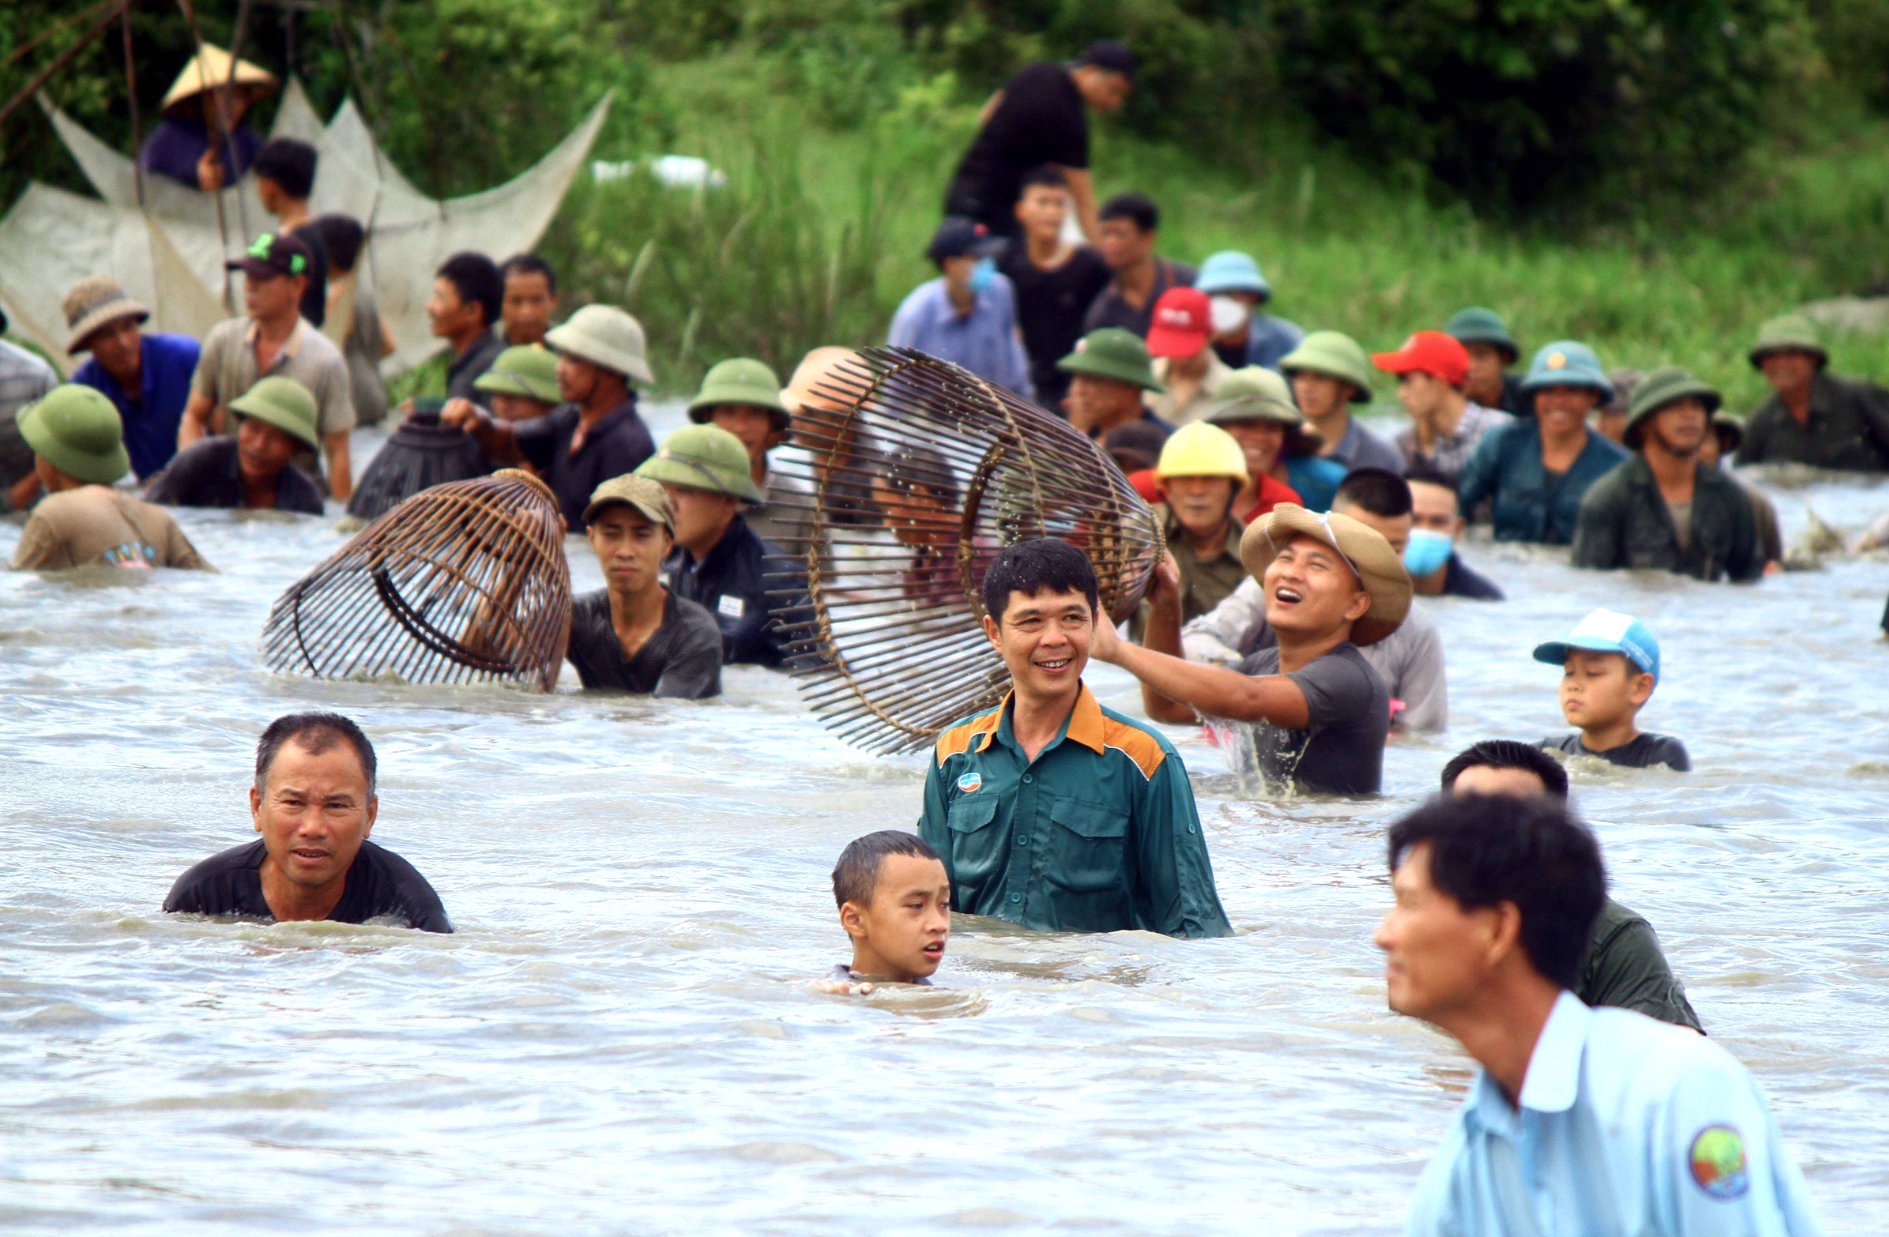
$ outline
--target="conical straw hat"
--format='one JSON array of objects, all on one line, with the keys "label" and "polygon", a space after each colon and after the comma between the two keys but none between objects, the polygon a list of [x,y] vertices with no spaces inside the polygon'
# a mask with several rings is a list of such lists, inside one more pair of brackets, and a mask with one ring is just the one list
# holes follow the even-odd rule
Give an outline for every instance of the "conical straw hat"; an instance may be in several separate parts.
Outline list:
[{"label": "conical straw hat", "polygon": [[273,91],[279,83],[275,75],[246,60],[235,60],[227,50],[212,44],[204,43],[199,54],[191,59],[180,73],[164,98],[162,108],[166,111],[208,90],[226,85],[257,88],[261,92]]}]

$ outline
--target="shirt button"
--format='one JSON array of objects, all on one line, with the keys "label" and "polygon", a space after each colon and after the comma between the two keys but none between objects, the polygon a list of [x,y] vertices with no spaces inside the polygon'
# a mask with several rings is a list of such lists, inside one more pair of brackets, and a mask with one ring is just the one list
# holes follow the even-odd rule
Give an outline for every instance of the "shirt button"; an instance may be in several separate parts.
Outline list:
[{"label": "shirt button", "polygon": [[1025,774],[1021,779],[1024,784],[1029,784],[1033,782],[1033,775]]},{"label": "shirt button", "polygon": [[1014,893],[1009,894],[1009,901],[1012,903],[1019,903],[1022,899],[1021,894],[1013,892]]},{"label": "shirt button", "polygon": [[1016,846],[1027,846],[1030,840],[1028,835],[1018,834],[1015,839]]}]

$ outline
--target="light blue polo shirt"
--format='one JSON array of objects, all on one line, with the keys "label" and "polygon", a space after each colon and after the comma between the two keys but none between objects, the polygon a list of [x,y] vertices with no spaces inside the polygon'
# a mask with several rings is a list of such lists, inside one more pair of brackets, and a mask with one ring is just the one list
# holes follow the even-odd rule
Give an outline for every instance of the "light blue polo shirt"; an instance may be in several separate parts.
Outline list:
[{"label": "light blue polo shirt", "polygon": [[1502,1235],[1506,1237],[1777,1237],[1819,1234],[1800,1175],[1784,1147],[1766,1104],[1749,1072],[1721,1047],[1693,1032],[1622,1009],[1591,1009],[1565,990],[1557,1001],[1530,1058],[1518,1110],[1486,1072],[1480,1070],[1456,1121],[1419,1182],[1406,1231],[1412,1235]]}]

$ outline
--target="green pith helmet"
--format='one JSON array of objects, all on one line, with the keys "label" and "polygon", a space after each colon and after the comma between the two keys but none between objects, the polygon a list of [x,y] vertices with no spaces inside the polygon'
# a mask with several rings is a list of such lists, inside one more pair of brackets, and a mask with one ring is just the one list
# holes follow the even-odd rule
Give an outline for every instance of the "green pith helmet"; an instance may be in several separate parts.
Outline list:
[{"label": "green pith helmet", "polygon": [[1742,445],[1744,434],[1744,419],[1721,409],[1712,415],[1710,422],[1713,431],[1717,436],[1722,457],[1730,456],[1737,452]]},{"label": "green pith helmet", "polygon": [[735,436],[717,426],[702,424],[686,426],[676,430],[664,442],[660,450],[635,470],[635,475],[678,486],[729,495],[754,503],[764,502],[764,496],[752,480],[751,463],[747,450]]},{"label": "green pith helmet", "polygon": [[1564,340],[1548,343],[1538,350],[1520,387],[1526,393],[1549,387],[1567,387],[1591,389],[1599,393],[1603,404],[1613,399],[1614,388],[1593,349],[1579,341]]},{"label": "green pith helmet", "polygon": [[40,400],[16,411],[15,420],[22,437],[34,453],[60,472],[81,482],[110,485],[130,471],[130,460],[123,443],[122,423],[117,409],[105,395],[90,386],[63,383]]},{"label": "green pith helmet", "polygon": [[1511,335],[1503,319],[1492,310],[1482,307],[1470,307],[1459,311],[1451,317],[1445,325],[1444,332],[1466,346],[1472,344],[1485,344],[1503,351],[1506,356],[1505,364],[1513,364],[1520,356],[1520,347]]},{"label": "green pith helmet", "polygon": [[314,397],[297,380],[281,375],[272,375],[261,379],[228,406],[231,413],[273,426],[315,450],[321,448],[318,428],[319,410]]},{"label": "green pith helmet", "polygon": [[1222,426],[1257,421],[1279,423],[1287,428],[1282,455],[1314,455],[1322,444],[1322,437],[1307,428],[1303,414],[1292,401],[1291,393],[1285,379],[1275,371],[1254,365],[1240,368],[1224,378],[1204,419],[1207,423]]},{"label": "green pith helmet", "polygon": [[1371,397],[1368,361],[1362,347],[1349,336],[1337,331],[1323,330],[1309,333],[1297,347],[1280,361],[1279,368],[1288,377],[1299,371],[1322,374],[1350,383],[1354,389],[1349,402],[1368,403]]},{"label": "green pith helmet", "polygon": [[653,385],[654,377],[647,359],[647,340],[641,324],[624,310],[610,305],[592,304],[580,308],[564,323],[547,332],[545,342],[550,348],[623,375],[632,384]]},{"label": "green pith helmet", "polygon": [[702,423],[709,421],[715,407],[733,405],[759,407],[770,412],[776,431],[785,431],[791,424],[791,417],[780,398],[781,384],[777,374],[761,360],[737,357],[722,361],[708,371],[699,390],[688,409],[691,422]]},{"label": "green pith helmet", "polygon": [[478,390],[527,398],[549,404],[558,404],[562,399],[556,376],[557,354],[537,344],[511,346],[502,351],[487,371],[475,380],[474,387]]},{"label": "green pith helmet", "polygon": [[1057,363],[1057,368],[1064,372],[1111,379],[1163,394],[1166,388],[1155,378],[1144,339],[1125,329],[1110,327],[1092,331],[1078,342],[1075,350]]},{"label": "green pith helmet", "polygon": [[1801,351],[1815,356],[1819,370],[1828,364],[1828,354],[1822,343],[1816,326],[1805,314],[1788,314],[1768,320],[1760,326],[1756,343],[1747,355],[1753,368],[1760,368],[1765,355],[1778,352]]},{"label": "green pith helmet", "polygon": [[1722,405],[1722,399],[1716,390],[1679,366],[1665,366],[1651,372],[1635,388],[1629,408],[1629,418],[1623,430],[1623,444],[1632,449],[1638,449],[1645,422],[1662,409],[1683,398],[1694,397],[1700,399],[1709,418]]}]

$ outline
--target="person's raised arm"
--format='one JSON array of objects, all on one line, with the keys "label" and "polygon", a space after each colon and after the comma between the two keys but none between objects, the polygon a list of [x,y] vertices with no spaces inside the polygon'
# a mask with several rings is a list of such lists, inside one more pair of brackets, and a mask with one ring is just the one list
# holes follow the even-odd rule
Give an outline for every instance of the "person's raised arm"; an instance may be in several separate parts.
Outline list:
[{"label": "person's raised arm", "polygon": [[[1146,627],[1143,634],[1143,647],[1177,658],[1184,658],[1181,636],[1181,607],[1178,566],[1169,552],[1157,564],[1147,598],[1149,605]],[[1151,719],[1172,724],[1195,723],[1198,719],[1193,709],[1159,692],[1144,681],[1142,687],[1144,709]]]},{"label": "person's raised arm", "polygon": [[1310,723],[1309,704],[1297,683],[1285,675],[1250,676],[1233,670],[1187,662],[1182,658],[1123,642],[1106,620],[1099,622],[1091,656],[1098,660],[1118,665],[1141,680],[1146,689],[1202,714],[1239,721],[1264,721],[1290,728],[1303,728]]},{"label": "person's raised arm", "polygon": [[446,404],[439,417],[443,424],[456,426],[476,439],[482,449],[493,462],[506,465],[520,463],[525,458],[518,445],[513,427],[508,423],[500,421],[468,400],[454,399]]},{"label": "person's raised arm", "polygon": [[177,446],[180,451],[193,445],[213,431],[215,404],[214,398],[209,394],[200,390],[192,390],[179,423]]},{"label": "person's raised arm", "polygon": [[322,435],[323,451],[327,463],[330,492],[337,501],[345,503],[351,498],[353,486],[350,450],[350,431],[343,429]]},{"label": "person's raised arm", "polygon": [[1064,177],[1074,203],[1078,223],[1084,236],[1091,246],[1100,246],[1099,218],[1095,201],[1091,174],[1088,169],[1054,165]]}]

